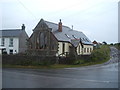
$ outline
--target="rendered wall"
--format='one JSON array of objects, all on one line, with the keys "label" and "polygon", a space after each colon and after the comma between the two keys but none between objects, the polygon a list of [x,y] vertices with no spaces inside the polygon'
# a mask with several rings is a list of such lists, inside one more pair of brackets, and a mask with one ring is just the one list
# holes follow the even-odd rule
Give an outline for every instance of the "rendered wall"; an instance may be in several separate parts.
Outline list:
[{"label": "rendered wall", "polygon": [[[18,53],[19,53],[19,39],[15,37],[11,37],[9,38],[10,37],[6,37],[4,38],[5,40],[3,48],[4,47],[5,47],[8,54],[9,54],[11,49],[13,50],[13,54]],[[10,39],[11,38],[13,38],[13,47],[9,47],[9,43]],[[0,39],[0,46],[1,44],[1,37]],[[15,51],[16,49],[16,53]]]},{"label": "rendered wall", "polygon": [[[64,52],[69,52],[69,48],[70,44],[66,42],[59,42],[58,43],[58,55],[62,54],[63,52],[63,43],[65,44]],[[64,56],[64,55],[63,54],[63,56]]]}]

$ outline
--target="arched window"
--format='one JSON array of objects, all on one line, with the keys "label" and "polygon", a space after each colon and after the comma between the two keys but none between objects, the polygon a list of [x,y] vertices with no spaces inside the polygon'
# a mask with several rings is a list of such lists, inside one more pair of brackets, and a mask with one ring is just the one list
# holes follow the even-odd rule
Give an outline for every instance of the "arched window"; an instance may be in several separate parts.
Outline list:
[{"label": "arched window", "polygon": [[39,47],[39,34],[36,38],[36,49],[40,48]]},{"label": "arched window", "polygon": [[44,33],[42,31],[39,35],[41,36],[39,36],[40,42],[39,46],[40,44],[40,49],[43,49],[44,47]]},{"label": "arched window", "polygon": [[45,35],[44,40],[45,44],[44,47],[46,50],[47,46],[47,35]]},{"label": "arched window", "polygon": [[39,43],[40,41],[39,45],[40,49],[46,49],[47,45],[47,35],[43,32],[42,31],[39,35]]}]

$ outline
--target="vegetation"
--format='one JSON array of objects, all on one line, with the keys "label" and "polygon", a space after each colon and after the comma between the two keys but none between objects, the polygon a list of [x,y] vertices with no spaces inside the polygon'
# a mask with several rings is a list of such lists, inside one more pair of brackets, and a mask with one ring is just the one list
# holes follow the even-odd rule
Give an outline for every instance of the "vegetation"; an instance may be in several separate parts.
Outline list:
[{"label": "vegetation", "polygon": [[103,41],[102,43],[105,45],[107,45],[107,42]]},{"label": "vegetation", "polygon": [[74,64],[88,65],[99,64],[103,63],[109,60],[110,58],[110,50],[109,46],[105,45],[103,45],[99,48],[95,48],[97,49],[93,50],[92,54],[88,57],[90,58],[84,59],[79,59],[74,62]]},{"label": "vegetation", "polygon": [[65,62],[69,64],[60,64],[62,63],[56,64],[55,63],[51,64],[50,60],[49,62],[47,61],[40,63],[36,63],[36,61],[31,62],[31,63],[30,65],[29,60],[22,62],[22,65],[19,64],[15,65],[8,64],[4,64],[3,67],[7,67],[18,68],[50,68],[48,69],[55,68],[53,69],[58,68],[62,68],[75,67],[86,66],[90,65],[101,64],[109,60],[110,58],[110,50],[108,45],[103,45],[99,48],[95,48],[97,49],[93,50],[92,54],[89,56],[86,57],[88,58],[83,58],[80,56],[81,57],[77,57],[76,61],[75,58],[73,58],[69,60],[68,60]]},{"label": "vegetation", "polygon": [[91,61],[96,62],[100,61],[98,62],[100,62],[104,60],[109,60],[110,58],[110,50],[109,46],[105,45],[102,45],[101,48],[97,49],[94,50],[91,55]]},{"label": "vegetation", "polygon": [[120,43],[115,43],[117,44],[114,44],[115,47],[120,50]]}]

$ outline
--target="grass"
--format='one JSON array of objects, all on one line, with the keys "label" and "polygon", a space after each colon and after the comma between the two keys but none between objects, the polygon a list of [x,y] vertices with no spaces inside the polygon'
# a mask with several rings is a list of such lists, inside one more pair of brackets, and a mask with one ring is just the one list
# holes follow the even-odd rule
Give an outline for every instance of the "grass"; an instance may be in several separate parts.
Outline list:
[{"label": "grass", "polygon": [[119,50],[120,50],[120,42],[119,44],[115,44],[114,46]]},{"label": "grass", "polygon": [[44,66],[38,65],[40,66],[28,66],[14,65],[4,65],[1,67],[6,68],[25,68],[38,69],[55,69],[64,68],[68,68],[79,67],[92,65],[101,64],[106,62],[109,60],[102,60],[104,61],[96,62],[88,62],[83,64],[73,65],[59,64],[50,65]]},{"label": "grass", "polygon": [[30,66],[16,65],[2,65],[3,68],[27,68],[38,69],[36,68],[41,69],[51,69],[66,68],[70,68],[77,67],[86,66],[100,64],[107,62],[110,58],[110,50],[108,46],[107,45],[103,45],[103,46],[100,47],[102,48],[96,49],[94,50],[91,55],[91,58],[89,59],[92,59],[86,62],[85,60],[76,60],[80,62],[79,64],[69,65],[65,64],[61,64],[47,65],[35,65],[37,66],[33,65],[35,66]]}]

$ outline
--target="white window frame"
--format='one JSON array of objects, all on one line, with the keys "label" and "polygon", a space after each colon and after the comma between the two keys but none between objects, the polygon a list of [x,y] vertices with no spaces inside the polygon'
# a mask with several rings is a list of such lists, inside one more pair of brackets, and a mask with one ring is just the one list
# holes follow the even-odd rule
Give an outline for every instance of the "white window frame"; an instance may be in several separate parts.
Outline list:
[{"label": "white window frame", "polygon": [[13,38],[9,38],[9,47],[13,47]]},{"label": "white window frame", "polygon": [[1,41],[1,46],[5,46],[5,38],[2,38]]}]

